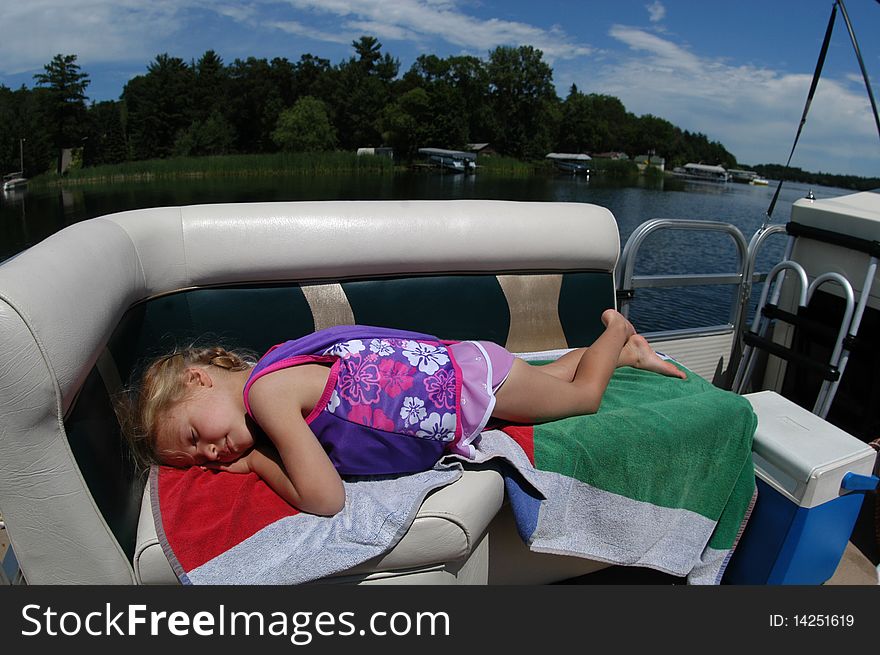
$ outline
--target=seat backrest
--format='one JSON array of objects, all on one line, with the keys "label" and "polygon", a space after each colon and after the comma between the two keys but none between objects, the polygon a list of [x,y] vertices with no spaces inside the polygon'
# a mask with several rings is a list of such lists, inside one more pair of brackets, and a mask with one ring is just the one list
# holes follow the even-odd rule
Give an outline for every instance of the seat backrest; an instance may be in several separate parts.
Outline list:
[{"label": "seat backrest", "polygon": [[259,354],[275,343],[332,325],[358,322],[425,331],[445,339],[488,338],[517,352],[587,345],[601,332],[600,311],[615,304],[613,272],[620,246],[615,220],[606,209],[587,204],[492,201],[367,201],[363,202],[304,202],[214,205],[138,210],[94,219],[71,226],[0,266],[0,508],[24,575],[30,583],[133,583],[131,560],[142,487],[122,443],[110,399],[152,357],[192,340],[249,348]]}]

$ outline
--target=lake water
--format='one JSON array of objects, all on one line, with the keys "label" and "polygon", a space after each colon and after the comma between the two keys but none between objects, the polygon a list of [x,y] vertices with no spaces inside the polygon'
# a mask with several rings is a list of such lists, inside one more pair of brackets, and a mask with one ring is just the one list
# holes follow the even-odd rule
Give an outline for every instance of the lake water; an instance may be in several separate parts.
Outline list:
[{"label": "lake water", "polygon": [[[510,177],[403,172],[392,175],[336,175],[289,177],[221,178],[136,183],[29,190],[0,196],[0,262],[69,225],[88,218],[136,208],[211,203],[301,200],[441,199],[503,199],[525,201],[556,201],[594,203],[609,208],[618,221],[622,244],[642,222],[656,217],[723,221],[737,226],[748,240],[762,222],[776,186],[701,183],[667,179],[652,186],[641,183],[629,186],[610,184],[597,177],[545,176]],[[673,290],[639,290],[629,316],[642,332],[717,324],[727,321],[733,291],[731,287],[712,286]],[[737,254],[730,238],[719,234],[673,232],[652,235],[643,247],[636,272],[645,274],[733,272]],[[817,199],[845,194],[845,190],[786,183],[774,212],[773,223],[786,223],[792,203],[812,190]],[[768,241],[757,268],[766,272],[781,255],[784,236],[777,236]]]}]

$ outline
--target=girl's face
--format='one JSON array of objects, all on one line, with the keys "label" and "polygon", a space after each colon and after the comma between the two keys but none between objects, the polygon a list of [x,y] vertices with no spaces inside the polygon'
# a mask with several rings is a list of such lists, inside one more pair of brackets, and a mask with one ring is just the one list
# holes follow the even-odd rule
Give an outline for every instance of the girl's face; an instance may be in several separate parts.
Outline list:
[{"label": "girl's face", "polygon": [[241,394],[221,385],[194,385],[184,400],[171,408],[161,421],[157,438],[156,448],[161,462],[175,466],[199,466],[210,462],[229,463],[244,455],[254,444],[254,436],[249,426]]}]

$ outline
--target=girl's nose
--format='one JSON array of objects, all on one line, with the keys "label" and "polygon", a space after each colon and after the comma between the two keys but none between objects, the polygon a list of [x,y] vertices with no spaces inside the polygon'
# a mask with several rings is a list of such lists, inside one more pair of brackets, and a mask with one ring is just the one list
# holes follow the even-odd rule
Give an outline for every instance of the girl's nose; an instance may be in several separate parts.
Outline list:
[{"label": "girl's nose", "polygon": [[214,444],[210,443],[205,445],[204,450],[205,457],[210,461],[214,461],[218,459],[218,450]]}]

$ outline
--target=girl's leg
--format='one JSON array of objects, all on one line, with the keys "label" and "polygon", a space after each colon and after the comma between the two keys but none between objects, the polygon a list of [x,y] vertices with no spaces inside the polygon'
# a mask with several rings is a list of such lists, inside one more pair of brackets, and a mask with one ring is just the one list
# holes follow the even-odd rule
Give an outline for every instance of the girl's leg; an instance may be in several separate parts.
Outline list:
[{"label": "girl's leg", "polygon": [[571,382],[581,358],[588,349],[583,347],[571,351],[563,355],[556,360],[547,364],[537,367],[543,372],[566,382]]},{"label": "girl's leg", "polygon": [[[686,374],[671,363],[659,357],[644,337],[634,333],[627,341],[618,358],[617,367],[628,366],[654,372],[672,377],[685,378]],[[578,348],[567,353],[555,361],[539,367],[541,371],[566,382],[571,382],[574,378],[575,373],[582,357],[589,348]]]},{"label": "girl's leg", "polygon": [[[631,325],[622,315],[613,310],[607,310],[601,317],[607,328],[592,346],[582,351],[571,381],[543,372],[541,367],[534,367],[521,360],[516,359],[506,380],[496,394],[496,404],[492,415],[503,420],[518,422],[540,422],[574,415],[595,413],[628,339],[635,333]],[[556,372],[563,371],[564,367],[557,367]],[[566,367],[575,358],[570,357]]]},{"label": "girl's leg", "polygon": [[[542,372],[570,383],[574,379],[576,371],[582,358],[590,348],[583,347],[574,350],[562,356],[555,361],[541,367]],[[615,310],[609,309],[603,312],[601,319],[607,330],[609,321],[614,320],[623,323],[627,332],[635,334],[635,330],[630,322],[621,314]],[[628,365],[625,363],[619,362],[618,366]]]},{"label": "girl's leg", "polygon": [[644,337],[635,333],[630,337],[621,353],[618,366],[628,366],[661,374],[666,376],[686,379],[686,374],[672,363],[659,357]]},{"label": "girl's leg", "polygon": [[[685,378],[686,374],[671,363],[660,358],[643,337],[634,333],[632,326],[626,320],[624,332],[629,335],[617,354],[613,367],[609,371],[608,362],[616,349],[612,342],[610,350],[604,333],[590,348],[580,348],[566,354],[553,363],[538,367],[529,365],[521,360],[516,360],[508,378],[496,394],[496,404],[493,417],[516,422],[536,422],[596,412],[613,369],[622,366],[630,366],[672,377]],[[607,334],[609,321],[614,322],[620,314],[609,309],[603,315]]]}]

